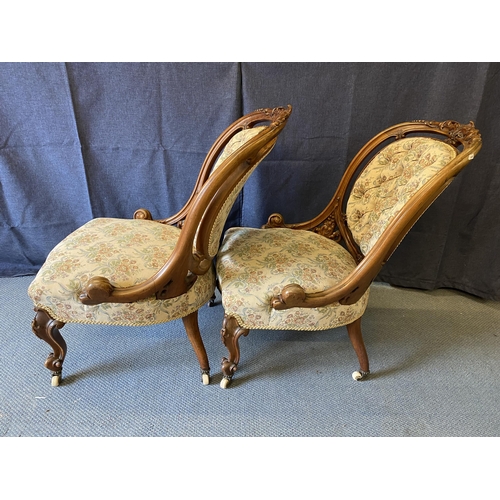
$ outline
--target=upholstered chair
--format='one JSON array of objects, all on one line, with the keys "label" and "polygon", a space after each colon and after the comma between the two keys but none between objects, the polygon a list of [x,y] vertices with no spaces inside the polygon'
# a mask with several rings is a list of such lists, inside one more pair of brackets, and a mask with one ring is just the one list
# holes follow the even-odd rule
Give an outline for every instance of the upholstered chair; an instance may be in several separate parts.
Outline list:
[{"label": "upholstered chair", "polygon": [[32,326],[34,333],[53,348],[44,365],[52,372],[52,386],[60,385],[67,345],[59,330],[67,323],[80,323],[88,325],[118,325],[128,327],[145,327],[182,318],[189,339],[197,357],[202,373],[202,384],[209,384],[209,363],[198,325],[198,309],[213,297],[215,289],[215,277],[213,260],[218,250],[223,229],[232,205],[250,174],[272,149],[291,112],[289,108],[261,109],[249,114],[236,121],[221,134],[207,154],[191,196],[180,212],[169,218],[154,221],[149,210],[141,209],[136,212],[133,219],[97,218],[90,221],[69,235],[52,250],[28,289],[28,293],[33,301],[36,313]]},{"label": "upholstered chair", "polygon": [[368,142],[350,163],[332,199],[323,212],[311,221],[297,224],[286,224],[280,214],[272,214],[264,228],[231,228],[226,233],[217,258],[217,273],[225,314],[222,330],[222,340],[228,351],[222,362],[222,388],[227,387],[237,368],[240,358],[239,339],[251,330],[291,330],[308,331],[327,330],[345,326],[361,367],[353,373],[354,380],[361,380],[369,374],[369,362],[361,331],[361,319],[368,303],[370,284],[406,234],[426,209],[474,157],[481,148],[481,138],[473,123],[462,125],[453,121],[419,121],[401,123],[386,129]]}]

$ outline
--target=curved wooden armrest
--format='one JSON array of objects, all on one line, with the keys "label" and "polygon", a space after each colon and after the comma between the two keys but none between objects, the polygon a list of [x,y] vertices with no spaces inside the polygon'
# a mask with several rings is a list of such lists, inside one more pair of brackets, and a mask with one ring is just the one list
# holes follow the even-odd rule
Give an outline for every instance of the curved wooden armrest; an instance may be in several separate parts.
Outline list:
[{"label": "curved wooden armrest", "polygon": [[[204,274],[211,265],[211,261],[199,259],[197,255],[188,255],[187,259],[180,251],[180,257],[171,257],[167,263],[153,276],[141,283],[126,287],[114,287],[106,277],[96,276],[89,279],[79,296],[79,300],[85,305],[95,305],[106,302],[117,303],[127,303],[139,301],[153,296],[160,301],[176,297],[185,293],[191,288],[197,279],[197,274]],[[192,268],[196,269],[196,273],[189,270],[186,261],[190,257]]]},{"label": "curved wooden armrest", "polygon": [[280,293],[271,298],[271,307],[277,310],[282,310],[294,307],[309,308],[323,307],[338,302],[343,305],[350,305],[356,303],[364,294],[383,265],[381,261],[368,258],[366,258],[343,280],[337,285],[321,292],[307,293],[299,284],[290,284],[285,286]]},{"label": "curved wooden armrest", "polygon": [[289,284],[283,288],[281,293],[272,297],[271,302],[271,308],[278,310],[290,309],[294,307],[309,308],[323,307],[338,302],[344,305],[355,304],[366,291],[367,287],[361,286],[354,286],[340,285],[322,292],[308,293],[298,284]]},{"label": "curved wooden armrest", "polygon": [[86,305],[96,305],[107,302],[114,303],[127,303],[134,302],[154,296],[160,300],[164,300],[176,297],[188,291],[197,279],[197,275],[189,271],[183,280],[169,280],[166,285],[162,286],[160,281],[157,277],[153,277],[140,284],[128,287],[116,287],[111,284],[107,278],[100,276],[92,277],[83,289],[79,296],[79,300]]},{"label": "curved wooden armrest", "polygon": [[155,295],[157,291],[157,287],[149,280],[138,285],[129,287],[116,287],[112,285],[106,277],[96,276],[89,279],[89,280],[79,296],[79,300],[86,305],[96,305],[107,302],[116,303],[129,303],[144,299]]}]

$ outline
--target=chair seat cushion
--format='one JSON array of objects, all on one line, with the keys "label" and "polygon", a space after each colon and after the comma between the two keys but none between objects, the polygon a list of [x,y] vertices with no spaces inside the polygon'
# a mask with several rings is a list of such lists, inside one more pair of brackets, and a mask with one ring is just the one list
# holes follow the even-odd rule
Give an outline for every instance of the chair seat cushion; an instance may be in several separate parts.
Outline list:
[{"label": "chair seat cushion", "polygon": [[83,305],[78,298],[90,277],[99,276],[107,277],[113,286],[124,287],[141,283],[155,274],[169,258],[180,235],[180,228],[148,220],[130,219],[98,218],[90,221],[69,235],[52,250],[27,291],[36,307],[44,309],[55,319],[65,323],[72,322],[96,324],[125,325],[139,326],[165,322],[186,316],[198,309],[210,299],[215,289],[215,277],[212,269],[198,279],[186,294],[168,300],[157,300],[153,297],[132,303],[105,303],[97,305]]},{"label": "chair seat cushion", "polygon": [[241,327],[252,329],[306,330],[325,330],[351,323],[363,315],[367,304],[369,291],[354,305],[341,305],[337,303],[318,308],[293,308],[286,310],[274,310],[270,304],[273,296],[280,293],[284,286],[294,283],[300,285],[309,293],[322,291],[336,285],[356,267],[353,257],[341,246],[335,242],[313,232],[283,228],[264,229],[244,228],[232,228],[227,231],[217,258],[217,270],[225,313],[236,318]]}]

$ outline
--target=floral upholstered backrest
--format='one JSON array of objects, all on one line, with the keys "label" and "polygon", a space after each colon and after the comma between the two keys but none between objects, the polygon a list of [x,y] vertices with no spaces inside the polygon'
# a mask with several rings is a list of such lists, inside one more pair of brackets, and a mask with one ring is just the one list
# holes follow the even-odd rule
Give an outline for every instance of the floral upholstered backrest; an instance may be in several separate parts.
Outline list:
[{"label": "floral upholstered backrest", "polygon": [[455,148],[441,141],[426,137],[400,139],[382,149],[368,164],[356,181],[349,197],[346,209],[347,223],[351,232],[363,255],[367,254],[391,221],[418,190],[459,154]]},{"label": "floral upholstered backrest", "polygon": [[[210,235],[208,249],[210,256],[213,257],[217,254],[223,229],[228,216],[233,205],[237,197],[250,175],[264,158],[265,156],[258,162],[252,166],[238,184],[232,191],[227,198],[214,223]],[[257,126],[252,128],[244,129],[233,136],[225,147],[215,163],[210,175],[232,154],[260,132],[268,126]]]},{"label": "floral upholstered backrest", "polygon": [[235,134],[229,141],[217,159],[212,169],[211,173],[213,173],[230,155],[236,151],[243,145],[265,128],[265,126],[256,126],[256,127],[244,129]]}]

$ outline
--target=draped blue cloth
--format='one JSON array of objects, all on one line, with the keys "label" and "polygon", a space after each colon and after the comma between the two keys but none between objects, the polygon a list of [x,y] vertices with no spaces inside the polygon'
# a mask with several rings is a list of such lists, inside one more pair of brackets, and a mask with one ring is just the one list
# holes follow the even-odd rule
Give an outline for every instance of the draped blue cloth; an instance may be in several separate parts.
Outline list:
[{"label": "draped blue cloth", "polygon": [[189,198],[205,155],[219,134],[237,118],[258,108],[293,105],[293,112],[273,151],[250,178],[231,213],[228,225],[261,226],[272,212],[281,212],[288,223],[308,220],[321,211],[330,200],[346,166],[363,144],[383,129],[398,122],[418,119],[475,122],[483,137],[483,150],[415,225],[377,278],[397,285],[431,289],[441,287],[455,288],[486,298],[500,299],[500,237],[500,141],[496,140],[500,132],[500,63],[0,63],[0,277],[36,273],[53,246],[83,223],[100,216],[131,218],[136,208],[148,208],[156,219],[174,215]]}]

